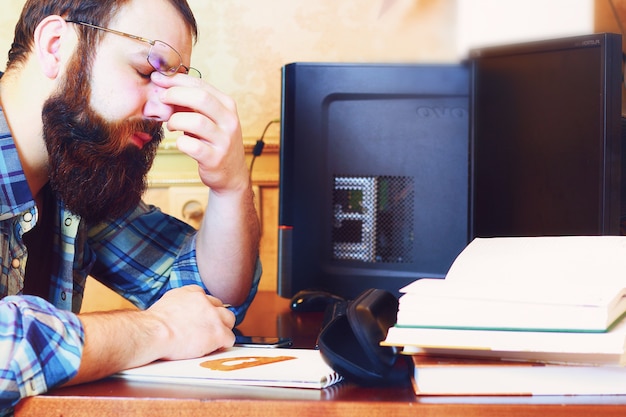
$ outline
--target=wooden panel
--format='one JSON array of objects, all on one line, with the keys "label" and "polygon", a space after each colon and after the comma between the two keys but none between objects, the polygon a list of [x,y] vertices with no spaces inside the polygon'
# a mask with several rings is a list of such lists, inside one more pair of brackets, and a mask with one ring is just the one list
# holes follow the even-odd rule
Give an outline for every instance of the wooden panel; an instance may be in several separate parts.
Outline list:
[{"label": "wooden panel", "polygon": [[81,313],[113,310],[130,308],[131,309],[136,309],[136,307],[130,302],[91,277],[88,277],[85,290]]}]

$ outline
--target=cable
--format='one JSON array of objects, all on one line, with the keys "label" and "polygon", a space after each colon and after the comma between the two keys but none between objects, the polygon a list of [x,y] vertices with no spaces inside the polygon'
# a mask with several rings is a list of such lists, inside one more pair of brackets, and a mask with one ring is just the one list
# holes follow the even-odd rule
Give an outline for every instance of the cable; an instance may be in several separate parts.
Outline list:
[{"label": "cable", "polygon": [[253,149],[252,154],[252,159],[250,163],[249,172],[251,177],[253,169],[256,158],[261,155],[262,152],[265,145],[264,138],[270,126],[275,123],[279,123],[281,119],[274,119],[269,121],[265,127],[261,136],[257,141]]}]

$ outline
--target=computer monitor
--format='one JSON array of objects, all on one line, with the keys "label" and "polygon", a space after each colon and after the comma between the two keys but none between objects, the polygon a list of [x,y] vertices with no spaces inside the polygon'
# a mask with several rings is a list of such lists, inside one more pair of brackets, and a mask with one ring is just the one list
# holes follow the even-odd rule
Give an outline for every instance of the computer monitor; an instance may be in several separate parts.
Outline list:
[{"label": "computer monitor", "polygon": [[584,36],[478,49],[470,52],[472,88],[472,236],[611,235],[620,234],[621,140],[621,36],[616,34],[595,34]]},{"label": "computer monitor", "polygon": [[403,285],[423,277],[443,277],[454,259],[467,244],[469,236],[469,71],[465,65],[405,65],[314,63],[293,63],[283,67],[279,204],[278,294],[287,298],[304,289],[321,289],[350,299],[367,288],[381,288],[396,293]]}]

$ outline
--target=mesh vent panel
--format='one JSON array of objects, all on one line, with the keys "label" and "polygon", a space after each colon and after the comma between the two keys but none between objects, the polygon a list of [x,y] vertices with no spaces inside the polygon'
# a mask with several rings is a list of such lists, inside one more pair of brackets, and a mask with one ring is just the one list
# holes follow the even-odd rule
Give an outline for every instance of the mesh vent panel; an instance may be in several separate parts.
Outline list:
[{"label": "mesh vent panel", "polygon": [[413,263],[412,255],[414,232],[412,215],[414,206],[414,180],[410,177],[391,176],[369,177],[356,177],[338,176],[334,178],[332,237],[333,243],[333,260],[353,260],[371,263]]}]

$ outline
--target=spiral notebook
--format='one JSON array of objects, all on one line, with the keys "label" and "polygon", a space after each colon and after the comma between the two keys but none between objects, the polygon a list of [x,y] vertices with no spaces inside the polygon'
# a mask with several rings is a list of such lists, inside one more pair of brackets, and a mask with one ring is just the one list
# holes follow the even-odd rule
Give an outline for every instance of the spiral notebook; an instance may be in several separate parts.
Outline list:
[{"label": "spiral notebook", "polygon": [[233,347],[213,353],[201,358],[171,361],[159,361],[143,366],[123,371],[114,376],[131,380],[171,383],[194,384],[247,385],[322,389],[330,386],[342,380],[341,376],[325,363],[318,350],[309,349],[281,348],[274,349],[262,348]]}]

